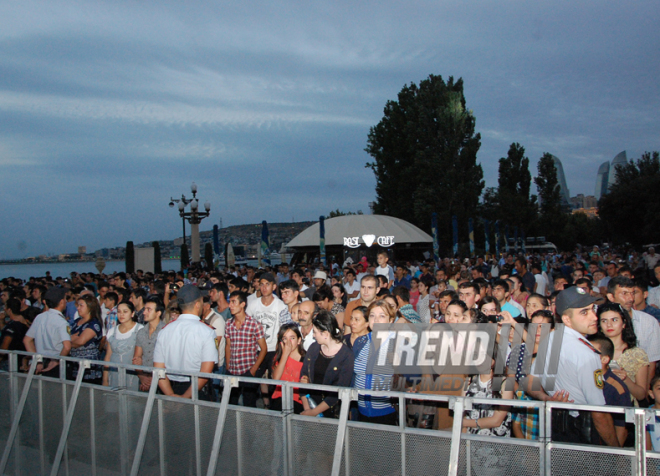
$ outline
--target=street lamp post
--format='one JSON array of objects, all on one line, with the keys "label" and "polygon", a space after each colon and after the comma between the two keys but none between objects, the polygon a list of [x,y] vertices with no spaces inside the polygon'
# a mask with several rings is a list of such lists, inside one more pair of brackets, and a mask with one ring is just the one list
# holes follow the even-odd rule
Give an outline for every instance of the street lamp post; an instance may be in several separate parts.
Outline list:
[{"label": "street lamp post", "polygon": [[[200,262],[200,248],[199,225],[203,219],[210,215],[210,204],[207,200],[204,205],[205,212],[199,211],[199,203],[197,197],[197,185],[193,182],[191,186],[192,198],[188,199],[182,194],[180,199],[171,198],[169,205],[172,209],[175,203],[178,203],[179,213],[182,219],[183,225],[183,242],[185,245],[185,221],[188,220],[191,225],[191,236],[192,262]],[[185,211],[187,205],[190,205],[190,211]]]}]

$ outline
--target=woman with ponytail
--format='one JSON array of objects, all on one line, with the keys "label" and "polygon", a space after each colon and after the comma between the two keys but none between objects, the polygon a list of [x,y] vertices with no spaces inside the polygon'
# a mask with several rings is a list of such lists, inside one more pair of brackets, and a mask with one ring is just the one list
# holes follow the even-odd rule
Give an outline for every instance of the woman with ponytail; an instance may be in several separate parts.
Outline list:
[{"label": "woman with ponytail", "polygon": [[[345,387],[350,387],[353,372],[354,356],[352,351],[343,341],[344,334],[340,329],[334,316],[329,311],[321,310],[313,320],[313,334],[316,342],[309,347],[303,365],[300,382]],[[302,397],[303,406],[305,410],[300,414],[310,416],[316,416],[322,413],[325,417],[338,417],[340,407],[337,394],[320,391],[310,391],[308,396]],[[313,400],[311,407],[309,399]]]}]

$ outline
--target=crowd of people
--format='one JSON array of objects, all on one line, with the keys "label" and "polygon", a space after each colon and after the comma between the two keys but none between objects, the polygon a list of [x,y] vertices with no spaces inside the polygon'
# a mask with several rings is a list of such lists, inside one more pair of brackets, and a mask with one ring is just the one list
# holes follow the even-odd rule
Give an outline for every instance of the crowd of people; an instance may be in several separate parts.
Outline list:
[{"label": "crowd of people", "polygon": [[[73,273],[67,278],[0,279],[0,349],[36,352],[46,357],[35,370],[42,376],[77,378],[78,364],[59,369],[61,355],[96,361],[83,375],[83,382],[144,392],[152,386],[152,372],[127,371],[125,379],[104,361],[167,369],[167,376],[157,382],[160,394],[184,398],[192,397],[191,379],[175,371],[266,378],[273,384],[243,382],[231,391],[230,404],[282,410],[282,392],[278,380],[371,390],[392,388],[402,382],[409,392],[450,394],[492,399],[492,405],[476,404],[461,417],[465,433],[529,439],[539,439],[539,412],[497,400],[551,400],[593,405],[648,406],[660,409],[660,379],[656,375],[660,353],[660,261],[653,248],[641,255],[594,249],[557,254],[504,253],[500,258],[486,256],[463,260],[449,259],[391,263],[388,251],[380,250],[372,264],[364,256],[358,263],[281,265],[259,269],[247,266],[185,272],[114,274]],[[456,376],[466,383],[447,391],[425,388],[411,375],[373,375],[368,373],[373,325],[390,323],[511,325],[509,336],[499,332],[492,362],[502,346],[506,348],[508,369],[502,380],[490,373]],[[614,446],[633,446],[635,434],[621,413],[555,411],[552,422],[553,440]],[[349,414],[351,419],[396,426],[399,412],[405,412],[407,425],[418,428],[448,429],[456,415],[445,406],[411,398],[403,409],[388,397],[361,395]],[[523,362],[537,359],[543,327],[529,324],[544,324],[551,328],[549,349],[557,327],[563,330],[559,367],[550,386],[547,361],[545,371],[525,374]],[[336,392],[295,390],[294,413],[310,416],[338,417],[340,405]],[[198,379],[198,399],[218,402],[222,395],[221,379]],[[660,451],[660,430],[649,425],[647,448]],[[527,332],[534,329],[533,348],[526,348]],[[29,358],[21,358],[20,371],[28,370]],[[8,370],[6,357],[0,364]]]}]

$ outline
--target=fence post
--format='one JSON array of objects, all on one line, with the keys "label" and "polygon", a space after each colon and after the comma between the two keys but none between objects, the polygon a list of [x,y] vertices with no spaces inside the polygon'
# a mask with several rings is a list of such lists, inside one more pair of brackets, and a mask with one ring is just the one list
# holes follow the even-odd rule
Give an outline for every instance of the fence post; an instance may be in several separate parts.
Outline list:
[{"label": "fence post", "polygon": [[[647,474],[646,467],[646,429],[647,413],[646,409],[639,408],[635,408],[634,412],[635,434],[636,471],[637,476],[644,476]],[[654,422],[655,419],[655,412],[652,409],[650,412]]]},{"label": "fence post", "polygon": [[[0,474],[5,474],[5,470],[14,440],[16,436],[22,414],[36,369],[37,363],[41,361],[42,356],[37,356],[32,360],[29,372],[25,382],[23,390],[17,407],[14,413],[14,418],[7,440],[0,465]],[[17,386],[13,386],[13,392],[17,390]],[[12,401],[14,397],[12,394]]]},{"label": "fence post", "polygon": [[220,405],[214,438],[210,456],[209,464],[207,470],[207,476],[213,476],[216,471],[216,467],[222,440],[228,407],[231,394],[231,389],[238,386],[238,380],[235,378],[224,379],[224,383],[221,403]]},{"label": "fence post", "polygon": [[154,402],[159,379],[165,377],[165,371],[161,369],[152,371],[152,380],[141,426],[140,432],[131,470],[131,476],[136,476],[138,473],[149,427]]},{"label": "fence post", "polygon": [[343,388],[339,391],[339,395],[341,402],[341,407],[334,452],[331,476],[339,476],[341,465],[341,458],[343,450],[343,446],[348,418],[352,394],[353,390],[349,388]]},{"label": "fence post", "polygon": [[551,439],[552,435],[551,429],[552,421],[552,406],[547,403],[549,402],[543,402],[543,406],[542,410],[545,414],[545,438],[544,442],[545,464],[545,474],[549,476],[551,473],[551,447],[552,443]]},{"label": "fence post", "polygon": [[453,422],[451,443],[449,463],[448,472],[448,476],[456,476],[458,468],[461,441],[462,423],[464,407],[464,402],[462,398],[450,397],[449,404],[450,408],[453,408],[454,413]]},{"label": "fence post", "polygon": [[283,453],[285,460],[284,465],[286,475],[293,475],[293,441],[291,433],[291,422],[290,415],[294,413],[293,404],[293,387],[288,383],[282,382],[281,390],[282,389],[282,414],[284,421],[283,430],[284,432],[282,440],[285,446],[285,450]]},{"label": "fence post", "polygon": [[406,426],[406,402],[405,395],[399,395],[399,425],[401,437],[401,476],[406,476],[406,432],[405,434]]},{"label": "fence post", "polygon": [[69,402],[62,432],[55,457],[54,458],[50,476],[57,476],[66,444],[77,401],[79,394],[83,378],[85,373],[84,370],[90,368],[90,361],[84,360],[80,362],[74,388]]}]

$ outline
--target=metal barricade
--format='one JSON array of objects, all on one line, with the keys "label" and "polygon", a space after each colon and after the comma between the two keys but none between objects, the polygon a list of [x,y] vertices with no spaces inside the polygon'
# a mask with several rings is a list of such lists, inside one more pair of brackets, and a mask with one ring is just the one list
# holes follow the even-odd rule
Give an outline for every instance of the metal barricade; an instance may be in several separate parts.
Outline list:
[{"label": "metal barricade", "polygon": [[[0,475],[184,475],[209,476],[227,474],[324,475],[399,474],[403,476],[436,474],[457,475],[546,475],[659,474],[660,454],[645,451],[646,426],[655,423],[655,411],[637,408],[595,407],[523,400],[497,401],[499,405],[539,409],[540,440],[526,440],[462,434],[462,418],[456,418],[450,431],[408,428],[404,410],[400,411],[397,427],[353,421],[348,418],[350,405],[361,394],[393,398],[403,410],[408,400],[447,404],[457,416],[479,404],[493,404],[493,400],[424,394],[359,390],[297,383],[281,382],[283,411],[229,405],[230,390],[241,382],[274,384],[271,380],[171,371],[191,376],[193,391],[191,400],[157,394],[158,380],[167,373],[162,369],[62,358],[59,378],[44,377],[34,373],[41,356],[33,359],[28,373],[18,372],[20,358],[35,354],[1,351],[9,356],[9,372],[0,372]],[[550,414],[558,409],[624,413],[628,422],[635,425],[636,444],[634,448],[616,448],[551,442]],[[293,414],[293,388],[336,392],[341,402],[339,419],[309,417]],[[65,360],[85,368],[94,363],[118,368],[120,388],[111,388],[83,383],[81,371],[75,381],[66,380],[63,372]],[[199,401],[197,389],[198,378],[219,378],[223,383],[221,403]],[[125,388],[126,374],[138,370],[151,373],[153,377],[149,393]]]}]

